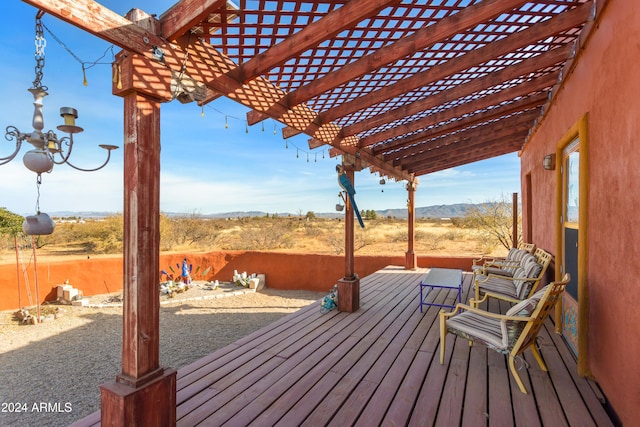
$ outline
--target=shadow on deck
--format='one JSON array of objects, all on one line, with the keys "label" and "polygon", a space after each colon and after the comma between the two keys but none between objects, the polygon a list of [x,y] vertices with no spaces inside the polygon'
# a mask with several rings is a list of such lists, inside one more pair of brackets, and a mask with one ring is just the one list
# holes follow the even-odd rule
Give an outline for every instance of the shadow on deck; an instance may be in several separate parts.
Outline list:
[{"label": "shadow on deck", "polygon": [[[555,334],[550,319],[541,333],[541,353],[550,371],[542,372],[528,350],[525,357],[530,366],[520,373],[529,394],[522,394],[509,373],[505,357],[478,345],[470,347],[466,341],[449,334],[445,364],[439,365],[438,307],[430,307],[420,314],[418,282],[428,270],[407,271],[399,267],[387,267],[361,280],[361,309],[354,313],[329,312],[321,315],[319,304],[313,304],[270,325],[179,370],[177,381],[177,424],[181,426],[208,425],[255,426],[278,425],[363,425],[445,425],[554,425],[606,426],[612,424],[605,411],[596,385],[578,376],[575,361],[560,336]],[[428,298],[439,303],[454,303],[456,291],[433,291]],[[75,425],[99,425],[99,412],[80,421]],[[463,300],[468,300],[471,277],[469,273],[464,280]]]}]

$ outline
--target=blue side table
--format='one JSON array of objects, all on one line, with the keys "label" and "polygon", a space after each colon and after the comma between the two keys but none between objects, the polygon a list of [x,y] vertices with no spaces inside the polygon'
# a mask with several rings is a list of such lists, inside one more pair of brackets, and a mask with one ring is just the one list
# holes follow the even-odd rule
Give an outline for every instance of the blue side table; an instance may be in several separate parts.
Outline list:
[{"label": "blue side table", "polygon": [[455,308],[455,305],[440,304],[425,302],[425,299],[431,291],[437,288],[452,289],[456,289],[458,294],[458,302],[461,302],[462,282],[462,270],[458,269],[436,268],[431,268],[430,270],[420,282],[420,312],[423,313],[423,306],[435,306],[451,308]]}]

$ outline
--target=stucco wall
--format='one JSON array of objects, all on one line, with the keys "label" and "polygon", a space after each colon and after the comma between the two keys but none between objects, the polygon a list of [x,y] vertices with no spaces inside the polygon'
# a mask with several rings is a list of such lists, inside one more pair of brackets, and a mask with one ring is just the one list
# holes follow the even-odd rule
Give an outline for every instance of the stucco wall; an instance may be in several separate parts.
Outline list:
[{"label": "stucco wall", "polygon": [[610,0],[586,46],[577,59],[575,69],[568,77],[545,118],[521,155],[523,184],[527,174],[531,174],[532,217],[524,219],[531,222],[532,240],[545,249],[555,253],[555,173],[543,170],[542,159],[545,154],[555,152],[556,144],[582,115],[588,114],[589,161],[589,187],[580,191],[588,191],[588,246],[586,282],[589,295],[589,342],[588,359],[590,369],[624,424],[633,425],[640,417],[640,328],[640,283],[637,279],[638,267],[635,259],[640,252],[640,232],[635,224],[640,210],[640,150],[640,82],[637,67],[640,62],[640,2],[632,0]]},{"label": "stucco wall", "polygon": [[[294,254],[240,251],[183,254],[161,255],[160,260],[160,269],[168,272],[171,265],[179,275],[181,270],[176,267],[185,257],[193,267],[192,271],[194,280],[212,280],[231,281],[234,271],[253,273],[262,273],[266,275],[267,286],[280,289],[301,289],[317,291],[329,291],[335,282],[344,275],[344,257],[313,254]],[[39,301],[56,299],[56,286],[68,280],[75,287],[83,291],[85,296],[122,291],[123,266],[121,257],[81,259],[67,262],[38,262]],[[17,309],[19,306],[15,264],[0,265],[0,310]],[[397,256],[355,256],[355,271],[362,278],[388,265],[404,265],[405,259],[404,255]],[[418,266],[470,269],[472,258],[458,257],[418,257]],[[20,287],[22,306],[28,306],[24,276],[20,274]],[[34,305],[35,303],[35,281],[32,265],[28,274]],[[195,274],[199,266],[201,272],[210,267],[208,274],[203,277]]]}]

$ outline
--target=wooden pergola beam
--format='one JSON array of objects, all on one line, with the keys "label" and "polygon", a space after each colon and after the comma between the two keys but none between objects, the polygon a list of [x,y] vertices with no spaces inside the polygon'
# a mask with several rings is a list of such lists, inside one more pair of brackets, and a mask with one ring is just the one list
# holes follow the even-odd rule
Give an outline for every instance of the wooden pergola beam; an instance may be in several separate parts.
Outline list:
[{"label": "wooden pergola beam", "polygon": [[452,151],[451,153],[437,155],[430,158],[426,161],[422,162],[418,168],[422,168],[424,165],[435,166],[447,165],[452,162],[458,162],[464,159],[471,158],[469,151],[474,150],[473,158],[479,153],[485,153],[495,152],[499,150],[503,150],[505,146],[509,148],[509,152],[518,151],[520,142],[526,135],[522,131],[481,143],[467,140],[461,142],[461,146]]},{"label": "wooden pergola beam", "polygon": [[433,44],[444,40],[464,30],[494,17],[504,12],[519,6],[525,2],[521,0],[489,0],[469,6],[457,13],[442,19],[432,25],[427,26],[404,38],[390,45],[378,49],[373,53],[358,59],[325,76],[307,84],[288,94],[286,100],[287,104],[292,106],[303,103],[322,93],[330,90],[358,77],[362,76],[390,63],[412,54]]},{"label": "wooden pergola beam", "polygon": [[502,141],[495,141],[495,148],[491,148],[484,150],[478,150],[471,155],[467,156],[461,156],[457,158],[452,158],[431,164],[423,164],[415,169],[414,173],[418,176],[436,172],[447,169],[468,164],[474,162],[483,160],[514,152],[519,151],[526,134],[519,140],[519,135],[514,135],[512,140],[506,139]]},{"label": "wooden pergola beam", "polygon": [[202,21],[202,17],[209,13],[210,11],[218,9],[227,4],[227,0],[181,0],[160,16],[159,20],[162,26],[162,33],[164,37],[170,40],[174,40],[188,32],[193,27]]},{"label": "wooden pergola beam", "polygon": [[401,151],[394,152],[386,156],[385,160],[392,161],[396,165],[400,165],[404,167],[409,163],[414,163],[431,155],[436,150],[445,150],[449,145],[454,144],[460,141],[469,139],[479,141],[490,139],[499,136],[507,135],[516,129],[525,131],[540,114],[536,109],[531,111],[505,118],[476,127],[465,130],[446,136],[425,141],[417,145]]},{"label": "wooden pergola beam", "polygon": [[[531,93],[535,93],[552,86],[557,80],[558,73],[554,73],[513,87],[502,91],[492,95],[488,95],[475,101],[451,108],[427,117],[422,120],[422,122],[416,121],[405,124],[399,127],[397,136],[409,134],[406,138],[399,138],[384,144],[372,148],[373,153],[378,153],[400,148],[406,145],[414,143],[416,139],[422,138],[427,136],[431,133],[439,132],[441,127],[437,127],[413,134],[412,133],[453,119],[477,111],[485,109],[490,106],[497,105],[508,100],[520,97],[525,97]],[[474,121],[475,115],[468,118],[469,121]],[[542,96],[547,97],[546,93],[538,96]],[[390,139],[388,132],[385,136]]]},{"label": "wooden pergola beam", "polygon": [[[464,97],[487,90],[493,87],[515,79],[558,64],[568,56],[571,50],[571,44],[566,45],[546,52],[484,76],[456,86],[420,100],[369,118],[349,126],[345,126],[342,130],[342,137],[353,135],[399,120]],[[417,127],[422,123],[422,119],[418,119],[416,124],[410,122],[364,138],[360,139],[360,145],[364,147],[406,133],[407,126],[412,131],[423,128],[426,126]],[[512,92],[506,92],[501,102],[509,98]],[[486,96],[479,99],[490,99]],[[557,72],[553,74],[557,77]]]},{"label": "wooden pergola beam", "polygon": [[[155,45],[164,50],[163,64],[177,72],[183,71],[189,76],[203,83],[211,89],[250,108],[272,117],[346,153],[354,154],[358,151],[363,160],[370,161],[374,156],[366,150],[357,150],[357,139],[353,138],[342,139],[339,135],[340,127],[332,123],[320,126],[316,123],[317,113],[302,104],[289,109],[280,103],[286,94],[264,78],[255,79],[245,84],[229,77],[229,72],[237,67],[235,63],[218,51],[200,40],[195,41],[185,48],[169,42],[92,0],[24,0],[25,2],[122,48],[155,59],[152,50]],[[411,180],[411,175],[395,169],[389,165],[383,164],[385,171],[401,179]]]},{"label": "wooden pergola beam", "polygon": [[[429,129],[430,126],[434,126],[440,123],[447,122],[455,118],[481,110],[488,108],[489,106],[498,105],[506,101],[520,97],[525,97],[530,94],[538,92],[550,87],[557,82],[558,73],[556,72],[521,84],[504,90],[492,95],[488,95],[471,102],[467,103],[442,111],[431,116],[426,117],[420,121],[410,122],[398,127],[391,137],[390,132],[385,132],[385,140],[396,136],[409,135],[403,138],[397,138],[387,143],[371,148],[374,153],[384,152],[392,149],[395,150],[409,144],[415,143],[416,139],[424,138],[431,133],[440,132],[440,127]],[[471,121],[475,120],[475,115],[468,118]],[[415,133],[421,129],[425,129],[424,131]],[[548,96],[546,94],[538,96]]]},{"label": "wooden pergola beam", "polygon": [[486,122],[521,111],[527,111],[535,108],[539,116],[541,111],[538,107],[544,105],[548,99],[547,93],[539,93],[539,94],[523,98],[517,101],[461,119],[447,123],[447,124],[431,128],[423,132],[418,133],[409,137],[399,139],[373,152],[378,152],[383,153],[387,151],[394,150],[429,139],[432,139],[470,127],[479,125]]},{"label": "wooden pergola beam", "polygon": [[232,72],[232,75],[240,81],[247,82],[282,64],[298,54],[316,46],[325,40],[329,39],[345,29],[353,26],[363,20],[374,16],[382,9],[390,5],[399,3],[399,0],[351,0],[320,19],[307,25],[302,29],[286,38],[281,42],[258,54]]},{"label": "wooden pergola beam", "polygon": [[347,102],[319,114],[318,123],[326,123],[402,95],[409,92],[488,61],[493,60],[500,56],[537,42],[551,36],[581,25],[587,20],[591,11],[591,1],[568,11],[499,40],[493,42],[436,66],[395,83],[369,93],[366,95]]},{"label": "wooden pergola beam", "polygon": [[446,145],[435,147],[429,150],[409,156],[398,159],[397,163],[403,168],[410,169],[419,169],[422,165],[431,164],[436,160],[450,160],[475,155],[482,149],[499,149],[499,143],[510,142],[519,139],[521,145],[529,129],[530,123],[522,123],[509,128],[504,128],[490,136],[486,136],[482,139],[469,136],[462,137],[454,140],[448,141]]}]

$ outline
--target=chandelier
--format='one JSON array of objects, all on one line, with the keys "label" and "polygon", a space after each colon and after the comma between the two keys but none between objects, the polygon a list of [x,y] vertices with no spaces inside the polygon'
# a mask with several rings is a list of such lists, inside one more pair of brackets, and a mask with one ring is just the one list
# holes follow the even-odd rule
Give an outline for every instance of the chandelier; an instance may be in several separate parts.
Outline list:
[{"label": "chandelier", "polygon": [[43,32],[43,25],[41,19],[44,14],[41,10],[36,13],[35,36],[35,78],[33,82],[33,87],[27,90],[32,94],[34,109],[32,121],[33,131],[24,133],[15,126],[10,125],[6,127],[5,137],[6,141],[15,141],[15,150],[6,157],[0,157],[0,165],[6,164],[13,160],[18,154],[24,141],[29,143],[34,147],[23,155],[23,162],[26,167],[37,174],[38,200],[36,207],[37,215],[27,217],[23,225],[23,229],[26,234],[50,234],[53,230],[53,222],[47,214],[39,212],[39,187],[41,183],[41,174],[45,172],[51,172],[55,164],[66,164],[74,169],[86,172],[96,171],[103,168],[110,161],[111,151],[119,147],[112,145],[102,144],[98,146],[107,150],[107,157],[103,164],[97,167],[88,169],[75,166],[69,161],[74,143],[74,134],[82,132],[82,128],[76,125],[75,121],[78,117],[77,109],[67,107],[60,108],[60,114],[64,120],[64,124],[57,126],[57,130],[69,135],[59,138],[53,130],[44,131],[43,106],[44,97],[48,95],[48,88],[42,84],[43,72],[45,64],[45,50],[46,42]]}]

